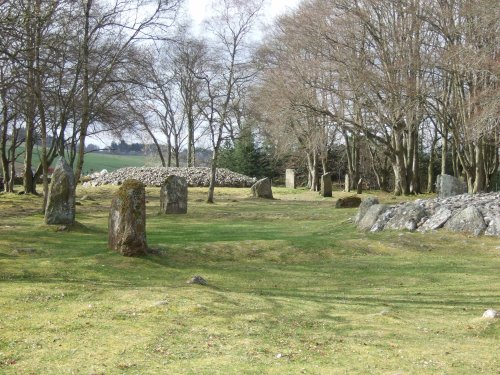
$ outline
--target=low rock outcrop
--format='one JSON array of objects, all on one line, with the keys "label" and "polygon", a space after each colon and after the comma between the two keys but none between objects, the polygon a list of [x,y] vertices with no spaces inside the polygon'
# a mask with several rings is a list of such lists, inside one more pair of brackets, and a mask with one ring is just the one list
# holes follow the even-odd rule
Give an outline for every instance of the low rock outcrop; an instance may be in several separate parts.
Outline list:
[{"label": "low rock outcrop", "polygon": [[[94,178],[84,183],[84,186],[117,185],[121,185],[126,179],[134,179],[140,181],[146,186],[154,186],[161,187],[168,176],[173,175],[185,178],[189,187],[208,187],[210,180],[210,168],[166,167],[128,167],[119,169],[109,173],[101,173]],[[256,181],[253,178],[233,172],[227,169],[219,168],[216,174],[216,186],[221,187],[250,187]]]},{"label": "low rock outcrop", "polygon": [[356,217],[355,222],[360,230],[371,231],[378,231],[387,229],[416,231],[428,231],[443,228],[452,231],[476,235],[483,235],[500,236],[500,192],[470,195],[464,194],[442,199],[438,198],[425,200],[419,199],[412,202],[408,202],[393,206],[375,204],[371,201],[362,204]]},{"label": "low rock outcrop", "polygon": [[336,208],[355,208],[360,206],[361,202],[361,198],[360,198],[356,196],[347,196],[349,197],[339,198],[336,203]]}]

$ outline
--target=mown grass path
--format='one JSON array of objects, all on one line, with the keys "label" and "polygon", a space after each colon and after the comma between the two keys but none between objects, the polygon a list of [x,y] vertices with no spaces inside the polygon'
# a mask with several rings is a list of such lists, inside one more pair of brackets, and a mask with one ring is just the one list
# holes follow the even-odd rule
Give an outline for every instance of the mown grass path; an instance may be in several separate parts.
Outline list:
[{"label": "mown grass path", "polygon": [[[126,258],[107,250],[107,216],[113,188],[78,190],[78,196],[88,195],[94,200],[85,200],[77,208],[77,225],[68,232],[58,232],[52,227],[45,226],[40,211],[41,197],[0,194],[0,373],[11,374],[391,374],[497,374],[500,367],[498,356],[499,321],[480,318],[486,308],[500,309],[500,241],[496,238],[476,238],[442,232],[425,234],[390,232],[367,234],[358,232],[349,221],[356,210],[334,209],[335,199],[324,199],[311,192],[275,189],[276,201],[248,199],[249,189],[217,189],[216,205],[204,204],[205,189],[191,189],[187,216],[159,216],[159,189],[148,189],[147,241],[157,254],[139,258]],[[192,275],[202,275],[209,283],[208,287],[185,283]]]}]

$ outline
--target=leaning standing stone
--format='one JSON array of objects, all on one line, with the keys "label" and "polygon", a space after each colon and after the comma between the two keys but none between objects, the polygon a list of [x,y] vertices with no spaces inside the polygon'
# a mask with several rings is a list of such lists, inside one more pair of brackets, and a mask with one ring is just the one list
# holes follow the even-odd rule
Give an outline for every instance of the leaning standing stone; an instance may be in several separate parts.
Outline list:
[{"label": "leaning standing stone", "polygon": [[145,188],[143,184],[136,180],[126,180],[115,194],[112,201],[108,221],[108,247],[112,250],[114,250],[125,256],[136,256],[143,255],[147,252],[146,233],[145,196]]},{"label": "leaning standing stone", "polygon": [[160,191],[160,203],[161,213],[170,214],[186,214],[187,212],[188,184],[185,178],[173,175],[167,177]]},{"label": "leaning standing stone", "polygon": [[63,157],[60,157],[52,175],[45,213],[45,223],[57,225],[64,224],[74,224],[75,218],[75,191],[76,183],[74,173]]},{"label": "leaning standing stone", "polygon": [[254,198],[262,198],[273,199],[272,189],[271,185],[271,181],[269,178],[265,178],[256,182],[251,188],[252,194]]}]

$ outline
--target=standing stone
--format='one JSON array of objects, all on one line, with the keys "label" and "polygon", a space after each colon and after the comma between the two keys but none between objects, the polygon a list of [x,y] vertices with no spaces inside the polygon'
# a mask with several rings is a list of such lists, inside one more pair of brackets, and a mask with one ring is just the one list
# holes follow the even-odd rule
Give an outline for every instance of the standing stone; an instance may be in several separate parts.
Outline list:
[{"label": "standing stone", "polygon": [[130,179],[125,181],[114,195],[111,205],[108,222],[108,248],[116,251],[125,256],[136,256],[143,255],[147,252],[146,233],[145,194],[145,186],[139,181]]},{"label": "standing stone", "polygon": [[322,175],[321,180],[321,188],[320,193],[322,197],[332,197],[332,175],[331,173],[327,173]]},{"label": "standing stone", "polygon": [[169,175],[160,189],[160,205],[161,213],[168,214],[187,214],[188,185],[185,178],[173,175]]},{"label": "standing stone", "polygon": [[346,192],[350,192],[350,178],[348,174],[345,175],[344,190]]},{"label": "standing stone", "polygon": [[294,189],[296,188],[295,173],[295,169],[286,169],[285,183],[285,187],[288,188]]},{"label": "standing stone", "polygon": [[444,198],[467,193],[467,186],[465,182],[453,176],[444,174],[437,176],[436,189],[438,198]]},{"label": "standing stone", "polygon": [[363,178],[360,178],[357,184],[357,194],[362,194],[363,189],[363,185],[364,181]]},{"label": "standing stone", "polygon": [[255,198],[260,198],[273,199],[272,189],[271,184],[271,180],[268,178],[264,178],[262,179],[257,181],[251,188],[252,196]]},{"label": "standing stone", "polygon": [[75,221],[75,193],[76,183],[73,171],[62,156],[60,157],[52,175],[45,212],[45,224],[61,225],[59,224],[72,225]]}]

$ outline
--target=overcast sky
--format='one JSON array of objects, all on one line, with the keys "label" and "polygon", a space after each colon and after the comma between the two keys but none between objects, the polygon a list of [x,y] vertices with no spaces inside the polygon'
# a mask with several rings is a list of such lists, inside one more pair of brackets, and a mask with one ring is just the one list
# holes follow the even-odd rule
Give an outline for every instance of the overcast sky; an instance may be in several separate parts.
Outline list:
[{"label": "overcast sky", "polygon": [[[207,14],[210,12],[210,5],[213,0],[187,0],[187,9],[193,20],[196,25],[202,22]],[[293,9],[301,0],[266,0],[265,8],[264,9],[264,13],[271,19],[285,12],[290,9]]]}]

